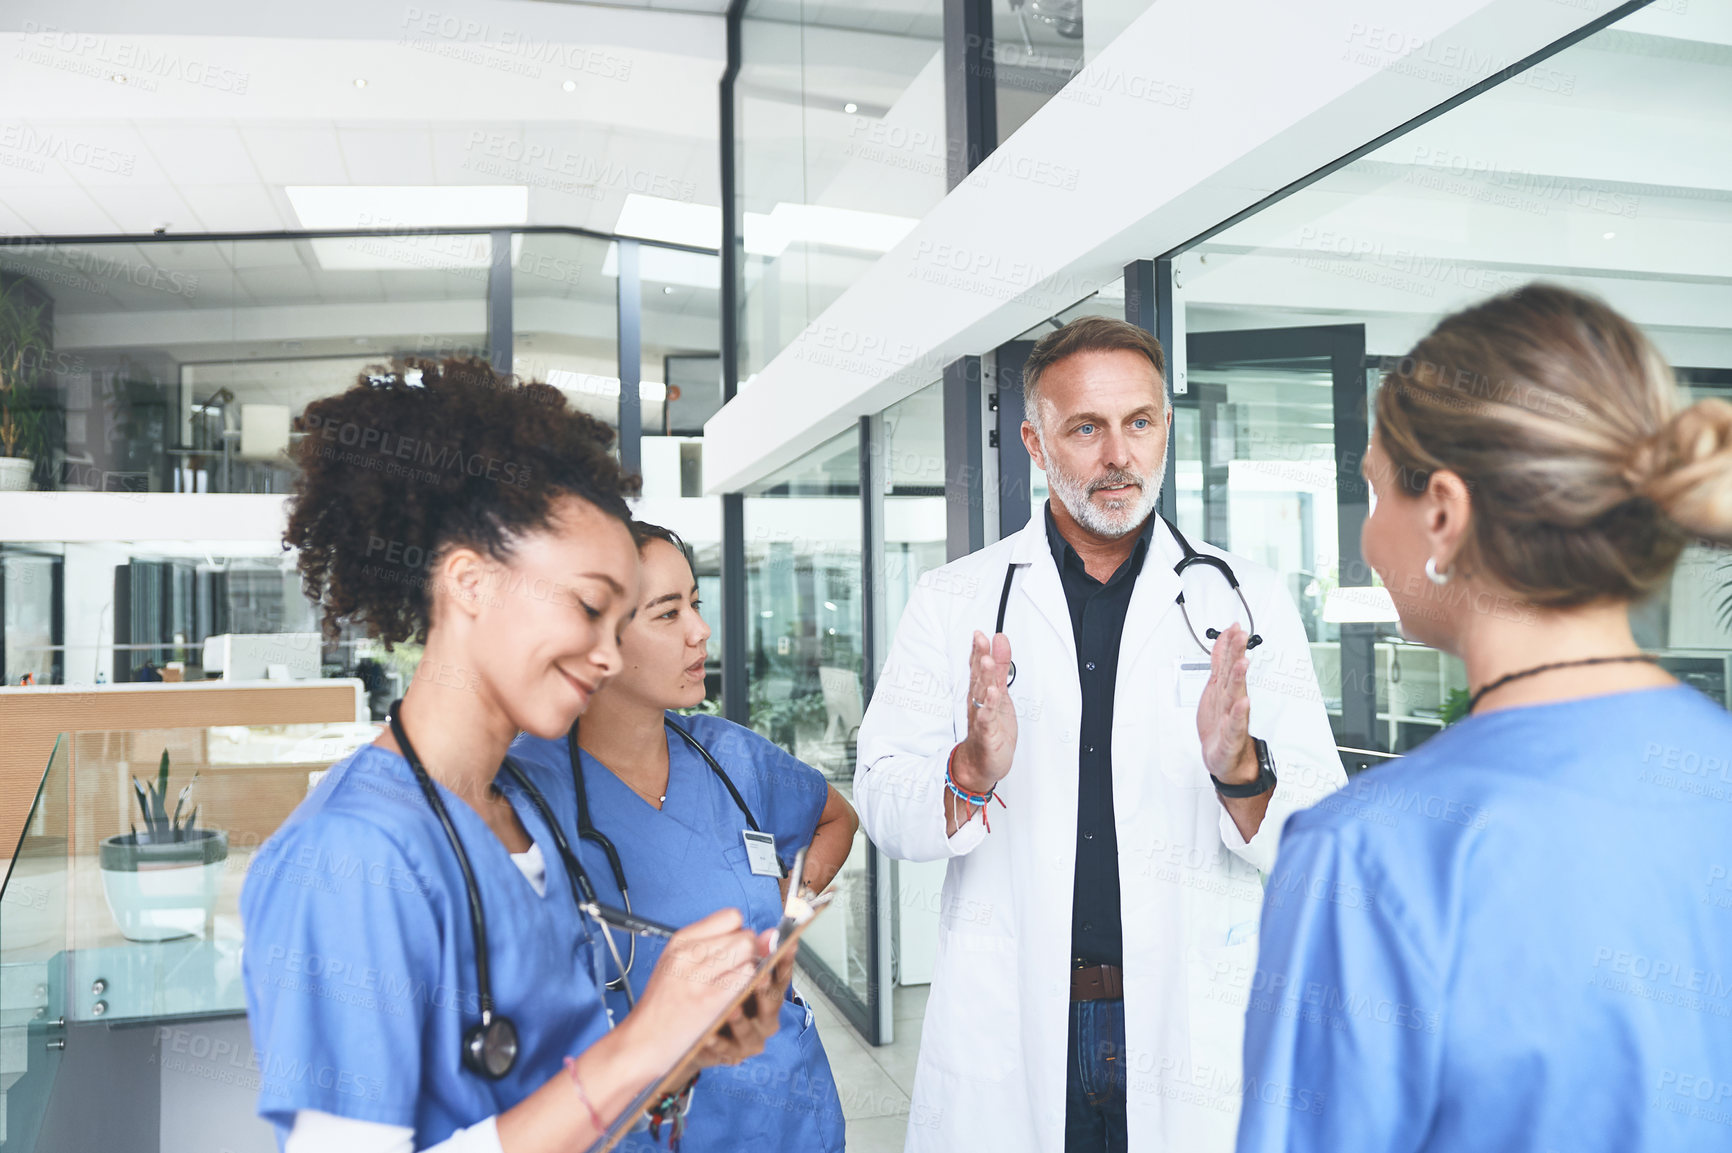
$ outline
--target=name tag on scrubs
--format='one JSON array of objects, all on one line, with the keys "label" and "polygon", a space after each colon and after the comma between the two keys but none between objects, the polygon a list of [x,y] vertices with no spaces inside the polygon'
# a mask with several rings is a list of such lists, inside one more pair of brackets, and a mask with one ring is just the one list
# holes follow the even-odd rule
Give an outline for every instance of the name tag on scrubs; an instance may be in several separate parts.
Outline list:
[{"label": "name tag on scrubs", "polygon": [[1180,660],[1175,662],[1176,705],[1187,709],[1197,707],[1211,672],[1211,662],[1207,660]]},{"label": "name tag on scrubs", "polygon": [[776,853],[775,842],[773,834],[747,829],[742,831],[750,868],[754,875],[781,878],[782,872]]}]

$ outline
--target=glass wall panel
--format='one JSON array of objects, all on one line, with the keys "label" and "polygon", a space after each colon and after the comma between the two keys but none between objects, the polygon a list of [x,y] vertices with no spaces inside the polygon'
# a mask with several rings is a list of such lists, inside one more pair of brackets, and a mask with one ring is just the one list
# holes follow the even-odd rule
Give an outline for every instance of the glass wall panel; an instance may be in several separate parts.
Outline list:
[{"label": "glass wall panel", "polygon": [[[1405,351],[1444,314],[1539,278],[1597,295],[1645,328],[1694,396],[1732,393],[1732,59],[1707,13],[1674,5],[1645,8],[1225,231],[1175,259],[1191,387],[1178,409],[1179,512],[1184,526],[1282,570],[1311,631],[1326,699],[1340,695],[1328,593],[1338,584],[1364,584],[1375,578],[1359,562],[1343,561],[1333,522],[1337,448],[1343,469],[1357,470],[1363,444],[1337,444],[1323,377],[1314,363],[1243,363],[1231,351],[1265,330],[1349,326],[1363,331],[1365,390],[1374,393],[1382,366]],[[1732,624],[1722,612],[1729,572],[1723,553],[1692,549],[1662,593],[1633,614],[1638,642],[1662,653],[1665,666],[1726,704]],[[1411,748],[1445,724],[1466,683],[1459,661],[1402,639],[1393,621],[1375,624],[1376,743],[1393,752]],[[1336,402],[1354,408],[1354,382],[1336,374]]]},{"label": "glass wall panel", "polygon": [[947,188],[940,0],[903,0],[887,5],[824,5],[797,0],[753,0],[741,21],[741,67],[735,83],[737,216],[743,248],[738,296],[741,382],[748,381],[942,198]]},{"label": "glass wall panel", "polygon": [[[512,282],[513,371],[521,378],[546,381],[561,389],[574,406],[617,428],[619,398],[617,252],[608,240],[565,234],[536,233],[513,237]],[[659,426],[660,398],[644,396],[644,427]]]},{"label": "glass wall panel", "polygon": [[640,249],[642,312],[642,391],[645,403],[641,462],[644,498],[636,504],[639,517],[672,528],[691,546],[704,617],[712,629],[706,663],[706,711],[720,712],[724,616],[721,591],[721,497],[704,495],[704,423],[721,407],[720,306],[720,262],[718,256],[647,247]]},{"label": "glass wall panel", "polygon": [[[750,718],[751,726],[821,772],[838,790],[851,799],[857,735],[863,712],[862,512],[860,504],[858,431],[851,431],[820,446],[747,491],[744,501],[747,601]],[[840,893],[833,912],[814,926],[804,940],[839,983],[826,991],[863,1008],[872,1001],[871,898],[867,882],[868,841],[861,832],[836,882]]]},{"label": "glass wall panel", "polygon": [[0,685],[57,684],[61,672],[58,586],[61,558],[49,551],[0,545],[0,678]]},{"label": "glass wall panel", "polygon": [[885,637],[893,637],[912,592],[926,573],[946,563],[946,487],[942,382],[928,386],[885,410],[883,415],[886,489],[884,494],[885,552],[881,565],[885,589]]},{"label": "glass wall panel", "polygon": [[1063,97],[1097,105],[1105,94],[1133,96],[1179,107],[1188,107],[1191,91],[1154,74],[1112,70],[1091,66],[1097,54],[1151,5],[1153,0],[1011,0],[994,6],[992,55],[997,93],[998,139],[1004,140],[1073,80],[1078,81]]},{"label": "glass wall panel", "polygon": [[[877,564],[882,577],[885,645],[893,639],[908,601],[928,573],[946,563],[947,494],[944,449],[943,385],[936,382],[883,411],[884,492],[884,554]],[[929,983],[935,966],[945,861],[895,863],[895,964],[898,985]],[[881,665],[888,652],[876,654]]]}]

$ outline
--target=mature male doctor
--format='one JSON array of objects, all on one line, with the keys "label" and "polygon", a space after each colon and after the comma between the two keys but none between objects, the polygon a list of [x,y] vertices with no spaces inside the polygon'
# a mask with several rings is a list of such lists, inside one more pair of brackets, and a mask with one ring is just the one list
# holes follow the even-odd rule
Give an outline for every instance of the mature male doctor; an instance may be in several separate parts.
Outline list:
[{"label": "mature male doctor", "polygon": [[1285,1088],[1240,1084],[1244,1008],[1253,990],[1261,891],[1286,816],[1345,783],[1300,620],[1274,572],[1181,535],[1155,514],[1172,421],[1162,348],[1148,333],[1121,321],[1088,316],[1045,336],[1026,364],[1024,444],[1047,476],[1052,499],[1015,535],[926,575],[909,602],[860,733],[854,804],[871,839],[895,858],[947,861],[938,958],[924,1024],[906,1145],[909,1153],[1231,1150],[1242,1092],[1281,1096]]}]

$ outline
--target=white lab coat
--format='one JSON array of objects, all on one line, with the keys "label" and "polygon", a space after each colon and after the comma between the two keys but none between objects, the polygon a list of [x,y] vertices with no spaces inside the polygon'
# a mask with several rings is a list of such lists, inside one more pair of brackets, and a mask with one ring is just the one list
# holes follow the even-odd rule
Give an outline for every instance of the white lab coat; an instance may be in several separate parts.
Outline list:
[{"label": "white lab coat", "polygon": [[[1040,508],[1023,531],[924,576],[908,605],[860,731],[854,802],[870,838],[893,858],[947,860],[937,961],[923,1029],[906,1144],[909,1153],[1061,1153],[1064,1143],[1071,920],[1078,804],[1078,737],[1082,703],[1072,625]],[[1299,616],[1273,571],[1230,556],[1265,643],[1250,652],[1250,731],[1269,742],[1279,781],[1259,833],[1246,844],[1215,794],[1201,755],[1194,700],[1207,673],[1180,674],[1178,662],[1207,664],[1175,604],[1180,549],[1165,524],[1157,523],[1129,605],[1122,636],[1113,721],[1113,792],[1119,855],[1126,1013],[1128,1146],[1139,1153],[1226,1153],[1233,1148],[1240,1101],[1243,1022],[1256,964],[1262,888],[1286,817],[1345,783]],[[947,757],[967,731],[970,642],[974,630],[992,633],[1007,563],[1021,563],[1004,619],[1018,675],[1009,692],[1020,720],[1016,756],[992,806],[990,835],[978,817],[948,839],[942,799]],[[1199,633],[1245,615],[1224,579],[1186,600]]]}]

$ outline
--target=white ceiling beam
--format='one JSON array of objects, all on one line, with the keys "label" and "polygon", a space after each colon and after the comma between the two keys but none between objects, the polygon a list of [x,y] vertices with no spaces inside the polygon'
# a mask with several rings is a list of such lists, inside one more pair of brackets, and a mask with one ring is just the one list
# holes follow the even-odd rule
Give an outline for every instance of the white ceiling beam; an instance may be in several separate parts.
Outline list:
[{"label": "white ceiling beam", "polygon": [[[1152,6],[935,208],[903,242],[866,272],[706,426],[706,486],[711,493],[737,490],[794,461],[803,451],[936,379],[947,361],[997,346],[1117,276],[1127,258],[1164,252],[1576,29],[1613,5],[1595,0],[1580,7],[1541,0],[1245,0],[1166,0]],[[1075,175],[1055,182],[1055,168]]]}]

